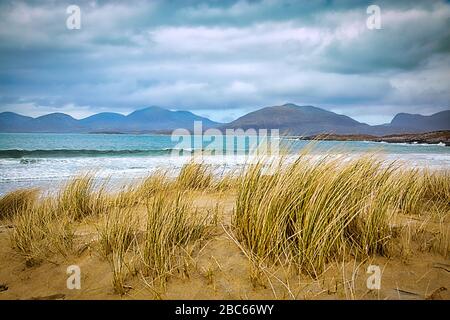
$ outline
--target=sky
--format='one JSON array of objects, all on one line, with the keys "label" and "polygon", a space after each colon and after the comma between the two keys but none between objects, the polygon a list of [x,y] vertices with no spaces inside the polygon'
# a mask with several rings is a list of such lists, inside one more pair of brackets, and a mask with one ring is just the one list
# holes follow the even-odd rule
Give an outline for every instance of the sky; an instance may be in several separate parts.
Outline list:
[{"label": "sky", "polygon": [[[450,108],[450,2],[437,0],[401,1],[262,0],[204,1],[181,0],[129,1],[0,1],[0,112],[11,111],[30,116],[37,116],[53,112],[62,112],[81,118],[100,112],[117,112],[125,114],[140,108],[158,106],[174,110],[188,110],[216,121],[227,122],[262,107],[292,103],[300,105],[312,105],[350,116],[361,122],[376,124],[388,122],[399,112],[430,114]],[[80,29],[67,29],[66,22],[70,15],[65,11],[73,3],[80,8]],[[374,4],[380,8],[380,29],[369,29],[367,7]]]}]

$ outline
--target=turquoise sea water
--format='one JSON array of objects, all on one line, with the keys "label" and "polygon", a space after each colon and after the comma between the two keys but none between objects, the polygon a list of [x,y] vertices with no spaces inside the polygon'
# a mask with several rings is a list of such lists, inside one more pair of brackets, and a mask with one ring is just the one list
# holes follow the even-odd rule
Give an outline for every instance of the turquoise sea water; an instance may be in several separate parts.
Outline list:
[{"label": "turquoise sea water", "polygon": [[[29,134],[0,134],[0,194],[19,188],[34,186],[42,187],[52,186],[76,174],[93,170],[101,177],[129,179],[142,177],[159,168],[178,170],[189,159],[193,149],[203,149],[209,146],[210,137],[204,137],[203,143],[201,137],[184,137],[184,144],[180,145],[178,139],[172,140],[170,136],[156,135],[99,134]],[[394,144],[367,142],[345,142],[323,141],[314,144],[313,154],[339,153],[358,154],[373,151],[383,154],[386,158],[403,161],[407,166],[438,168],[450,168],[450,147],[435,145]],[[245,151],[248,151],[248,145],[240,145],[233,143],[234,152],[233,156],[210,156],[204,159],[217,167],[220,172],[242,166],[245,162]],[[288,146],[291,153],[296,153],[310,142],[281,138],[281,145]],[[172,152],[176,151],[177,156]]]}]

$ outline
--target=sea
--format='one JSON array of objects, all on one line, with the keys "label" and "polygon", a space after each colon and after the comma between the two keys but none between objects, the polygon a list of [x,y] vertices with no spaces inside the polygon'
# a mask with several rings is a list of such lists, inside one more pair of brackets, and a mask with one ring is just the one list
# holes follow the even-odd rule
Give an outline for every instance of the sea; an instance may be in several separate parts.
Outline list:
[{"label": "sea", "polygon": [[[55,190],[72,177],[89,172],[94,173],[97,179],[107,179],[115,186],[122,186],[147,176],[156,170],[162,169],[176,175],[184,164],[191,160],[194,151],[207,149],[213,139],[209,137],[183,137],[185,142],[180,145],[180,137],[173,137],[169,135],[122,134],[61,134],[39,133],[0,133],[0,195],[21,188],[37,187],[46,190]],[[415,168],[450,169],[450,148],[443,145],[413,144],[399,143],[395,144],[364,141],[332,141],[310,142],[288,137],[276,138],[283,151],[294,157],[305,148],[309,150],[308,154],[317,156],[335,154],[354,156],[375,152],[388,161],[396,161],[407,167]],[[203,157],[202,162],[211,165],[216,175],[241,168],[248,164],[248,154],[251,142],[243,145],[233,144],[233,152],[217,152]]]}]

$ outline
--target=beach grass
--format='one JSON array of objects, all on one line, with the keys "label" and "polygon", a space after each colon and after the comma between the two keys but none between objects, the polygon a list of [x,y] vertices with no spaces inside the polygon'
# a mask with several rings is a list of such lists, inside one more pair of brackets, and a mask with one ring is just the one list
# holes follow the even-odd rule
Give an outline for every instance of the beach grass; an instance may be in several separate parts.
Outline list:
[{"label": "beach grass", "polygon": [[184,165],[181,170],[176,180],[177,186],[178,188],[185,189],[198,190],[205,189],[210,187],[213,180],[213,175],[209,166],[203,163],[198,163],[191,161]]},{"label": "beach grass", "polygon": [[14,216],[12,220],[14,227],[11,237],[12,246],[20,252],[25,258],[28,266],[38,264],[44,260],[49,259],[52,255],[59,254],[66,257],[71,251],[73,247],[74,235],[74,227],[69,218],[58,211],[54,199],[49,198],[43,200],[36,204],[24,207],[24,210]]},{"label": "beach grass", "polygon": [[39,194],[39,189],[20,189],[6,194],[0,198],[0,220],[6,219],[10,219],[20,212],[25,211],[29,207],[33,205],[37,199]]},{"label": "beach grass", "polygon": [[130,261],[127,260],[127,254],[130,250],[136,238],[138,231],[139,222],[137,218],[133,213],[132,208],[128,207],[118,207],[107,211],[103,214],[97,227],[99,238],[98,240],[101,254],[107,259],[111,267],[113,275],[112,285],[114,289],[114,292],[122,295],[126,293],[127,288],[125,283],[130,269]]},{"label": "beach grass", "polygon": [[147,273],[154,278],[158,278],[165,281],[167,275],[181,263],[177,260],[189,244],[193,244],[197,240],[205,238],[208,234],[208,227],[210,223],[207,216],[200,216],[185,193],[181,192],[177,193],[169,197],[162,193],[158,194],[147,205],[147,219],[142,251],[143,263]]},{"label": "beach grass", "polygon": [[333,157],[325,157],[319,160],[312,161],[302,154],[292,164],[282,163],[276,164],[276,169],[274,174],[264,174],[264,169],[275,164],[261,161],[247,171],[238,189],[236,204],[233,216],[233,226],[236,237],[249,252],[248,256],[255,260],[254,266],[286,260],[300,271],[316,276],[322,272],[328,262],[338,257],[344,252],[353,256],[388,255],[388,243],[395,237],[390,223],[397,214],[417,214],[426,202],[425,196],[424,180],[428,185],[428,189],[438,189],[444,183],[448,183],[447,176],[436,173],[430,176],[427,172],[403,168],[395,163],[387,163],[381,160],[375,155],[368,155],[355,159],[344,159]]},{"label": "beach grass", "polygon": [[57,197],[57,210],[61,212],[61,214],[67,216],[75,221],[78,221],[90,216],[97,216],[102,213],[106,206],[106,199],[104,193],[103,187],[96,188],[95,183],[95,176],[91,173],[85,173],[87,174],[80,175],[70,179],[58,194]]}]

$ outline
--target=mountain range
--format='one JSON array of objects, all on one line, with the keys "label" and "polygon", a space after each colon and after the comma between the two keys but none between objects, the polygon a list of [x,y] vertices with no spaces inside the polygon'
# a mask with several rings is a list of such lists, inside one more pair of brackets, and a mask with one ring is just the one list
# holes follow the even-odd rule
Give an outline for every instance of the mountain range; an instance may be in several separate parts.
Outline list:
[{"label": "mountain range", "polygon": [[70,133],[112,133],[116,132],[125,133],[133,133],[160,132],[170,131],[177,128],[185,128],[192,131],[194,121],[202,121],[205,128],[214,127],[219,124],[215,122],[187,111],[172,111],[162,108],[153,106],[135,111],[125,116],[121,114],[107,112],[99,113],[83,119],[78,120],[64,113],[53,113],[35,118],[24,116],[11,112],[6,112],[0,113],[0,132],[8,132],[12,133],[25,132]]},{"label": "mountain range", "polygon": [[309,136],[323,134],[356,135],[364,134],[380,136],[403,133],[416,133],[443,130],[450,130],[450,110],[443,111],[429,116],[425,116],[418,114],[399,113],[394,117],[390,123],[372,126],[365,123],[359,122],[347,116],[338,114],[313,106],[298,106],[294,104],[286,104],[279,106],[266,107],[256,111],[247,114],[229,123],[222,126],[223,128],[244,129],[254,128],[279,129],[281,133],[289,135],[304,136]]},{"label": "mountain range", "polygon": [[355,120],[347,116],[342,115],[313,106],[300,106],[293,104],[283,104],[285,105],[266,107],[249,113],[227,124],[218,123],[187,111],[172,111],[154,106],[138,110],[126,115],[115,113],[99,113],[83,119],[78,120],[64,113],[53,113],[35,118],[25,116],[12,112],[6,112],[0,113],[0,132],[7,132],[11,133],[24,132],[73,133],[168,133],[177,128],[192,130],[194,121],[202,121],[203,128],[234,129],[279,129],[281,134],[289,135],[306,136],[321,134],[338,134],[342,135],[365,134],[379,136],[403,133],[417,133],[442,130],[450,130],[450,110],[444,111],[427,116],[416,114],[400,113],[395,116],[390,123],[372,126]]}]

